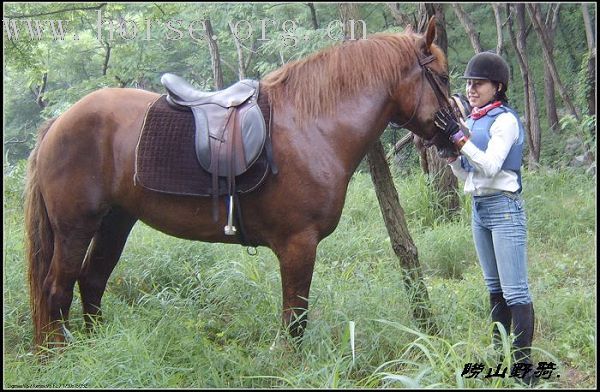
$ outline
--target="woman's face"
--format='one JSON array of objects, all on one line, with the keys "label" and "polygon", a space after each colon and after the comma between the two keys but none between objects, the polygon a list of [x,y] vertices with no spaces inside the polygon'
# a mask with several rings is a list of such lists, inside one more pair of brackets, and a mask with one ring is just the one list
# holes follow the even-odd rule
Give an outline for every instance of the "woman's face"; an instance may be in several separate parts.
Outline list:
[{"label": "woman's face", "polygon": [[495,84],[489,80],[471,79],[467,79],[466,86],[466,95],[472,107],[482,107],[493,99],[497,91]]}]

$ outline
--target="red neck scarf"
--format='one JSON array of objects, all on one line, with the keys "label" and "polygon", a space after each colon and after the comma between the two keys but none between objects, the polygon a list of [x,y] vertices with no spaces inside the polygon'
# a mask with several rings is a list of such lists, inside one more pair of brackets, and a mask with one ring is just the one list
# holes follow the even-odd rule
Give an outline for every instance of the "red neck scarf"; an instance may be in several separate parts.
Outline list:
[{"label": "red neck scarf", "polygon": [[471,118],[475,120],[476,120],[486,115],[489,111],[502,105],[502,101],[496,101],[481,108],[473,107],[471,114]]}]

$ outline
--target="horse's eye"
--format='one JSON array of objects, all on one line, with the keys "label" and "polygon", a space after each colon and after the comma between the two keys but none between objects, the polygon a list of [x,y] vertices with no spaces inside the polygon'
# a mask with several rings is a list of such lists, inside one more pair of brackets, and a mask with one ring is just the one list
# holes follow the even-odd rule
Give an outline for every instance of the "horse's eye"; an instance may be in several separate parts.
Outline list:
[{"label": "horse's eye", "polygon": [[439,75],[440,80],[445,84],[448,84],[449,80],[449,76],[445,74],[441,74],[443,75]]}]

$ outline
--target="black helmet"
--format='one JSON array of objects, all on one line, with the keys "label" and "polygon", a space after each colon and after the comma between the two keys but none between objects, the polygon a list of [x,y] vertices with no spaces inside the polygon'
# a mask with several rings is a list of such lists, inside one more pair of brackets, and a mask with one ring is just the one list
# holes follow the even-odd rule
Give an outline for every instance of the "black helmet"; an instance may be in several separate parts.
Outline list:
[{"label": "black helmet", "polygon": [[501,82],[506,88],[508,86],[509,74],[509,67],[506,61],[500,56],[491,52],[481,52],[472,57],[468,63],[464,74],[463,79],[485,79],[497,82]]}]

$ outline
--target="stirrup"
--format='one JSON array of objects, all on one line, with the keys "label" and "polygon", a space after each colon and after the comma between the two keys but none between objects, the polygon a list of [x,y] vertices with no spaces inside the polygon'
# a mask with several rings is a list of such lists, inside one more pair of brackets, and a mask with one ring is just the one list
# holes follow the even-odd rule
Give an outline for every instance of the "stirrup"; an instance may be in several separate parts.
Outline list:
[{"label": "stirrup", "polygon": [[233,195],[229,195],[229,207],[227,224],[224,228],[224,234],[229,236],[236,235],[236,231],[237,231],[234,225],[233,224],[233,206],[234,202],[233,199]]}]

